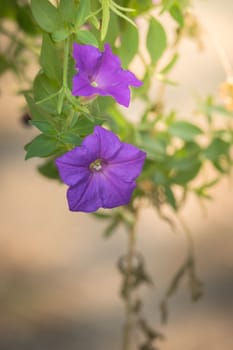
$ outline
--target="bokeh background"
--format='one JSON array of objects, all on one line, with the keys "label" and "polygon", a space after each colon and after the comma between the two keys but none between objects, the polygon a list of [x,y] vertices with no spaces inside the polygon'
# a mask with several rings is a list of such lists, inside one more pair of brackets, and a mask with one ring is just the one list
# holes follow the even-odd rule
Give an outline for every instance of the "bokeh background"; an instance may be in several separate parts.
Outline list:
[{"label": "bokeh background", "polygon": [[[105,224],[88,215],[68,212],[65,198],[65,187],[40,176],[35,169],[39,162],[35,159],[25,162],[23,146],[31,139],[35,131],[22,125],[20,121],[24,106],[24,99],[17,95],[18,83],[11,73],[7,73],[0,79],[0,350],[37,350],[42,349],[71,350],[75,349],[88,350],[119,350],[123,320],[123,308],[119,295],[120,277],[115,265],[119,256],[125,252],[126,234],[121,228],[108,240],[104,240],[102,234]],[[170,302],[169,324],[161,326],[158,305],[171,278],[185,257],[186,243],[182,230],[174,234],[151,208],[142,209],[138,227],[138,248],[146,257],[148,269],[155,282],[154,286],[148,289],[142,288],[142,294],[146,301],[145,308],[151,323],[166,335],[166,340],[160,343],[160,350],[205,350],[233,349],[233,220],[232,209],[233,201],[232,178],[224,178],[212,193],[215,201],[206,203],[204,212],[194,198],[190,198],[182,213],[193,233],[195,242],[198,274],[204,282],[204,297],[197,303],[191,304],[185,281]],[[181,82],[179,86],[168,89],[166,97],[169,106],[178,108],[182,115],[190,118],[196,95],[218,92],[219,85],[226,78],[211,41],[205,38],[205,51],[200,53],[195,45],[187,40],[182,43],[181,56],[173,77]],[[215,39],[222,46],[233,64],[233,2],[229,0],[194,0],[195,11],[201,21]],[[36,67],[31,66],[31,74],[36,74]],[[129,113],[133,114],[134,105]]]}]

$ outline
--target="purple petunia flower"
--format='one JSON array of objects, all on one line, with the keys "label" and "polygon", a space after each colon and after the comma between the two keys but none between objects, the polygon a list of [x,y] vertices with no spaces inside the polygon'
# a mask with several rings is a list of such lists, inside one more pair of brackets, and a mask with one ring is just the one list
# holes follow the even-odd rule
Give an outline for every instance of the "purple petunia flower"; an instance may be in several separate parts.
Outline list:
[{"label": "purple petunia flower", "polygon": [[130,200],[132,193],[136,186],[135,180],[141,173],[146,154],[134,146],[120,141],[114,133],[99,126],[95,126],[94,133],[85,138],[81,145],[66,153],[56,160],[56,164],[63,182],[70,186],[67,192],[67,197],[70,211],[74,211],[93,212],[100,208],[113,208],[122,205],[126,205]]},{"label": "purple petunia flower", "polygon": [[119,104],[128,107],[130,102],[130,91],[129,86],[138,87],[142,85],[142,82],[138,80],[132,72],[122,69],[120,59],[115,55],[112,52],[109,44],[105,44],[105,51],[101,52],[98,48],[90,45],[81,45],[74,42],[73,50],[73,54],[78,72],[73,79],[73,83],[72,94],[75,96],[91,96],[97,94],[104,96],[109,95],[113,97]]}]

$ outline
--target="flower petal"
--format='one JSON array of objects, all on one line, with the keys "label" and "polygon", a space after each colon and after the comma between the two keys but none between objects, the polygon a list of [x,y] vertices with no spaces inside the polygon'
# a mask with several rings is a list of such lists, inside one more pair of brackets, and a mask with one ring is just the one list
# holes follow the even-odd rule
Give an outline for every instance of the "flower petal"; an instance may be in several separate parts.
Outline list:
[{"label": "flower petal", "polygon": [[59,174],[63,182],[71,186],[87,178],[90,174],[89,165],[92,160],[90,157],[88,150],[84,147],[79,146],[72,150],[57,158],[55,162],[59,172]]},{"label": "flower petal", "polygon": [[104,171],[99,178],[99,186],[100,190],[99,192],[101,197],[102,207],[105,208],[112,208],[123,205],[127,205],[129,202],[131,198],[132,193],[136,186],[136,182],[127,183],[123,182],[114,174],[106,174]]},{"label": "flower petal", "polygon": [[110,158],[114,157],[114,156],[120,149],[122,144],[118,137],[112,132],[99,126],[95,126],[94,132],[97,136],[99,138],[100,154],[100,158],[106,161]]},{"label": "flower petal", "polygon": [[80,72],[73,77],[72,90],[72,94],[75,96],[90,96],[95,94],[99,94],[99,89],[91,85],[91,84],[86,75]]},{"label": "flower petal", "polygon": [[95,80],[101,88],[115,84],[118,82],[118,77],[117,73],[121,68],[121,63],[119,57],[113,54],[111,48],[109,44],[105,44],[105,50],[102,55],[101,62],[98,70],[96,73]]},{"label": "flower petal", "polygon": [[107,92],[107,94],[112,96],[118,103],[126,107],[128,107],[130,102],[130,90],[128,86],[119,84],[119,85],[107,87],[105,88],[105,92]]},{"label": "flower petal", "polygon": [[117,178],[127,183],[133,182],[140,174],[146,157],[146,153],[140,150],[134,146],[126,143],[122,143],[122,147],[115,157],[109,160],[108,167],[105,168],[104,171],[107,175]]},{"label": "flower petal", "polygon": [[119,80],[124,81],[128,85],[136,87],[141,87],[139,86],[143,85],[143,82],[137,79],[135,75],[131,72],[130,71],[121,69],[118,73]]},{"label": "flower petal", "polygon": [[91,174],[88,180],[88,181],[83,182],[69,188],[67,192],[67,198],[69,206],[70,211],[94,212],[102,206],[101,198],[99,194],[100,187],[99,186],[99,178],[98,174]]},{"label": "flower petal", "polygon": [[77,67],[80,72],[85,72],[87,76],[88,77],[92,77],[94,74],[98,69],[101,62],[102,52],[97,48],[91,45],[82,45],[75,43],[73,45],[73,56],[76,63],[76,69]]}]

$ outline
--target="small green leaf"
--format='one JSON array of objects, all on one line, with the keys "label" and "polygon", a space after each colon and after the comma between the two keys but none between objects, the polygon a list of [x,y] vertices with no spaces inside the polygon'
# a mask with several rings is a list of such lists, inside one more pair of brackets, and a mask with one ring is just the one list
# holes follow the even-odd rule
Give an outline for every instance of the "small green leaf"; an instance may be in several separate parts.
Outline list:
[{"label": "small green leaf", "polygon": [[[52,114],[57,114],[58,92],[59,92],[60,84],[57,82],[53,80],[48,79],[48,77],[43,73],[39,73],[34,81],[33,91],[35,99],[39,106]],[[40,102],[43,101],[45,102]]]},{"label": "small green leaf", "polygon": [[57,8],[52,5],[48,0],[31,0],[31,7],[32,13],[36,21],[39,25],[41,28],[50,33],[54,32],[55,31],[59,28],[61,24],[61,20]]},{"label": "small green leaf", "polygon": [[110,11],[109,4],[109,0],[102,0],[102,18],[101,35],[101,41],[103,41],[104,40],[108,30],[110,18]]},{"label": "small green leaf", "polygon": [[51,155],[57,152],[59,148],[59,145],[57,140],[46,135],[42,134],[40,134],[29,143],[25,146],[26,154],[25,158],[26,160],[33,157],[46,157]]},{"label": "small green leaf", "polygon": [[79,30],[76,34],[77,40],[83,44],[87,44],[92,45],[98,47],[98,42],[95,36],[91,32],[84,30]]},{"label": "small green leaf", "polygon": [[60,0],[58,10],[60,13],[62,19],[65,24],[69,24],[73,22],[74,22],[78,12],[78,6],[77,6],[75,1],[73,0]]},{"label": "small green leaf", "polygon": [[68,28],[64,28],[57,30],[52,33],[52,39],[56,42],[62,41],[66,39],[70,34],[70,32]]},{"label": "small green leaf", "polygon": [[62,141],[66,144],[69,144],[75,146],[79,146],[81,144],[82,140],[80,137],[80,136],[75,133],[71,131],[66,131],[68,132],[65,132],[60,136]]},{"label": "small green leaf", "polygon": [[91,11],[90,6],[90,0],[80,0],[76,18],[75,23],[75,28],[77,28],[77,29],[85,22],[87,18],[90,14]]},{"label": "small green leaf", "polygon": [[50,122],[46,121],[45,120],[41,121],[32,120],[31,123],[33,125],[36,127],[42,132],[48,135],[52,135],[52,136],[56,135],[56,131],[54,127]]},{"label": "small green leaf", "polygon": [[177,121],[175,122],[169,126],[168,130],[172,136],[178,137],[186,141],[192,141],[198,135],[202,134],[203,132],[200,128],[193,124],[185,121]]},{"label": "small green leaf", "polygon": [[175,53],[171,60],[169,62],[159,73],[159,74],[166,75],[168,73],[169,73],[176,63],[179,57],[180,56],[176,53]]},{"label": "small green leaf", "polygon": [[172,187],[166,186],[165,187],[165,195],[168,202],[174,210],[177,210],[177,205],[175,196],[171,188]]},{"label": "small green leaf", "polygon": [[212,161],[216,161],[220,158],[219,157],[228,155],[230,144],[223,140],[219,138],[214,138],[208,147],[203,152],[205,157]]},{"label": "small green leaf", "polygon": [[179,25],[181,27],[185,26],[184,25],[184,18],[180,7],[177,3],[173,5],[172,5],[169,10],[170,14],[175,20]]},{"label": "small green leaf", "polygon": [[147,40],[146,40],[148,52],[149,52],[152,64],[156,64],[163,54],[166,48],[167,44],[166,33],[162,25],[155,18],[151,18],[147,35]]},{"label": "small green leaf", "polygon": [[48,34],[44,33],[43,36],[42,47],[41,51],[40,62],[44,72],[49,79],[55,80],[59,82],[61,78],[61,68],[60,61],[58,58],[59,56],[54,44],[50,38]]},{"label": "small green leaf", "polygon": [[33,121],[36,121],[49,120],[50,118],[49,114],[47,113],[41,108],[37,105],[36,105],[34,101],[29,95],[25,94],[25,98],[29,107]]},{"label": "small green leaf", "polygon": [[55,164],[54,159],[50,159],[43,164],[38,166],[37,168],[39,172],[39,173],[48,178],[53,179],[60,180],[59,174]]},{"label": "small green leaf", "polygon": [[129,64],[132,60],[136,54],[138,50],[139,39],[138,30],[133,26],[129,23],[127,22],[125,23],[124,32],[122,33],[120,46],[118,49],[118,54],[120,55],[123,67],[128,67]]}]

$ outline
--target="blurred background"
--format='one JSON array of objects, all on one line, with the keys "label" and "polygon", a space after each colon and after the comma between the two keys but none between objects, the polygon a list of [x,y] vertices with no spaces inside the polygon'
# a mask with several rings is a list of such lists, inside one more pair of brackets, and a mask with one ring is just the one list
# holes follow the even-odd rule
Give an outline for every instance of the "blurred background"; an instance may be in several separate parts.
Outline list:
[{"label": "blurred background", "polygon": [[[5,73],[0,80],[0,231],[0,350],[26,350],[49,349],[64,350],[83,349],[119,350],[123,320],[123,308],[119,295],[121,278],[116,268],[117,259],[125,252],[126,234],[122,227],[108,240],[104,240],[102,234],[105,224],[86,214],[68,212],[65,196],[66,188],[39,175],[36,170],[39,160],[24,161],[24,144],[30,141],[36,132],[22,124],[21,117],[24,112],[24,99],[18,95],[18,80],[10,73]],[[159,346],[160,350],[174,350],[233,349],[233,260],[232,209],[233,205],[232,178],[224,178],[212,193],[215,200],[206,203],[204,212],[194,198],[189,198],[182,214],[192,231],[195,240],[198,275],[204,283],[204,297],[195,304],[191,303],[185,280],[169,303],[169,317],[167,325],[160,325],[159,304],[172,277],[181,264],[186,254],[186,243],[182,230],[175,234],[151,208],[142,209],[138,227],[138,248],[146,257],[148,269],[155,282],[154,286],[141,289],[150,322],[167,337]],[[194,105],[196,95],[218,92],[219,85],[225,80],[224,72],[211,42],[205,39],[205,51],[200,52],[194,44],[187,40],[181,45],[181,58],[173,75],[181,85],[167,89],[166,98],[169,106],[177,108],[187,118]],[[198,17],[214,38],[220,42],[233,64],[233,2],[229,0],[194,0],[194,7]],[[29,73],[34,75],[38,69],[32,65]],[[133,106],[129,113],[133,113]]]}]

